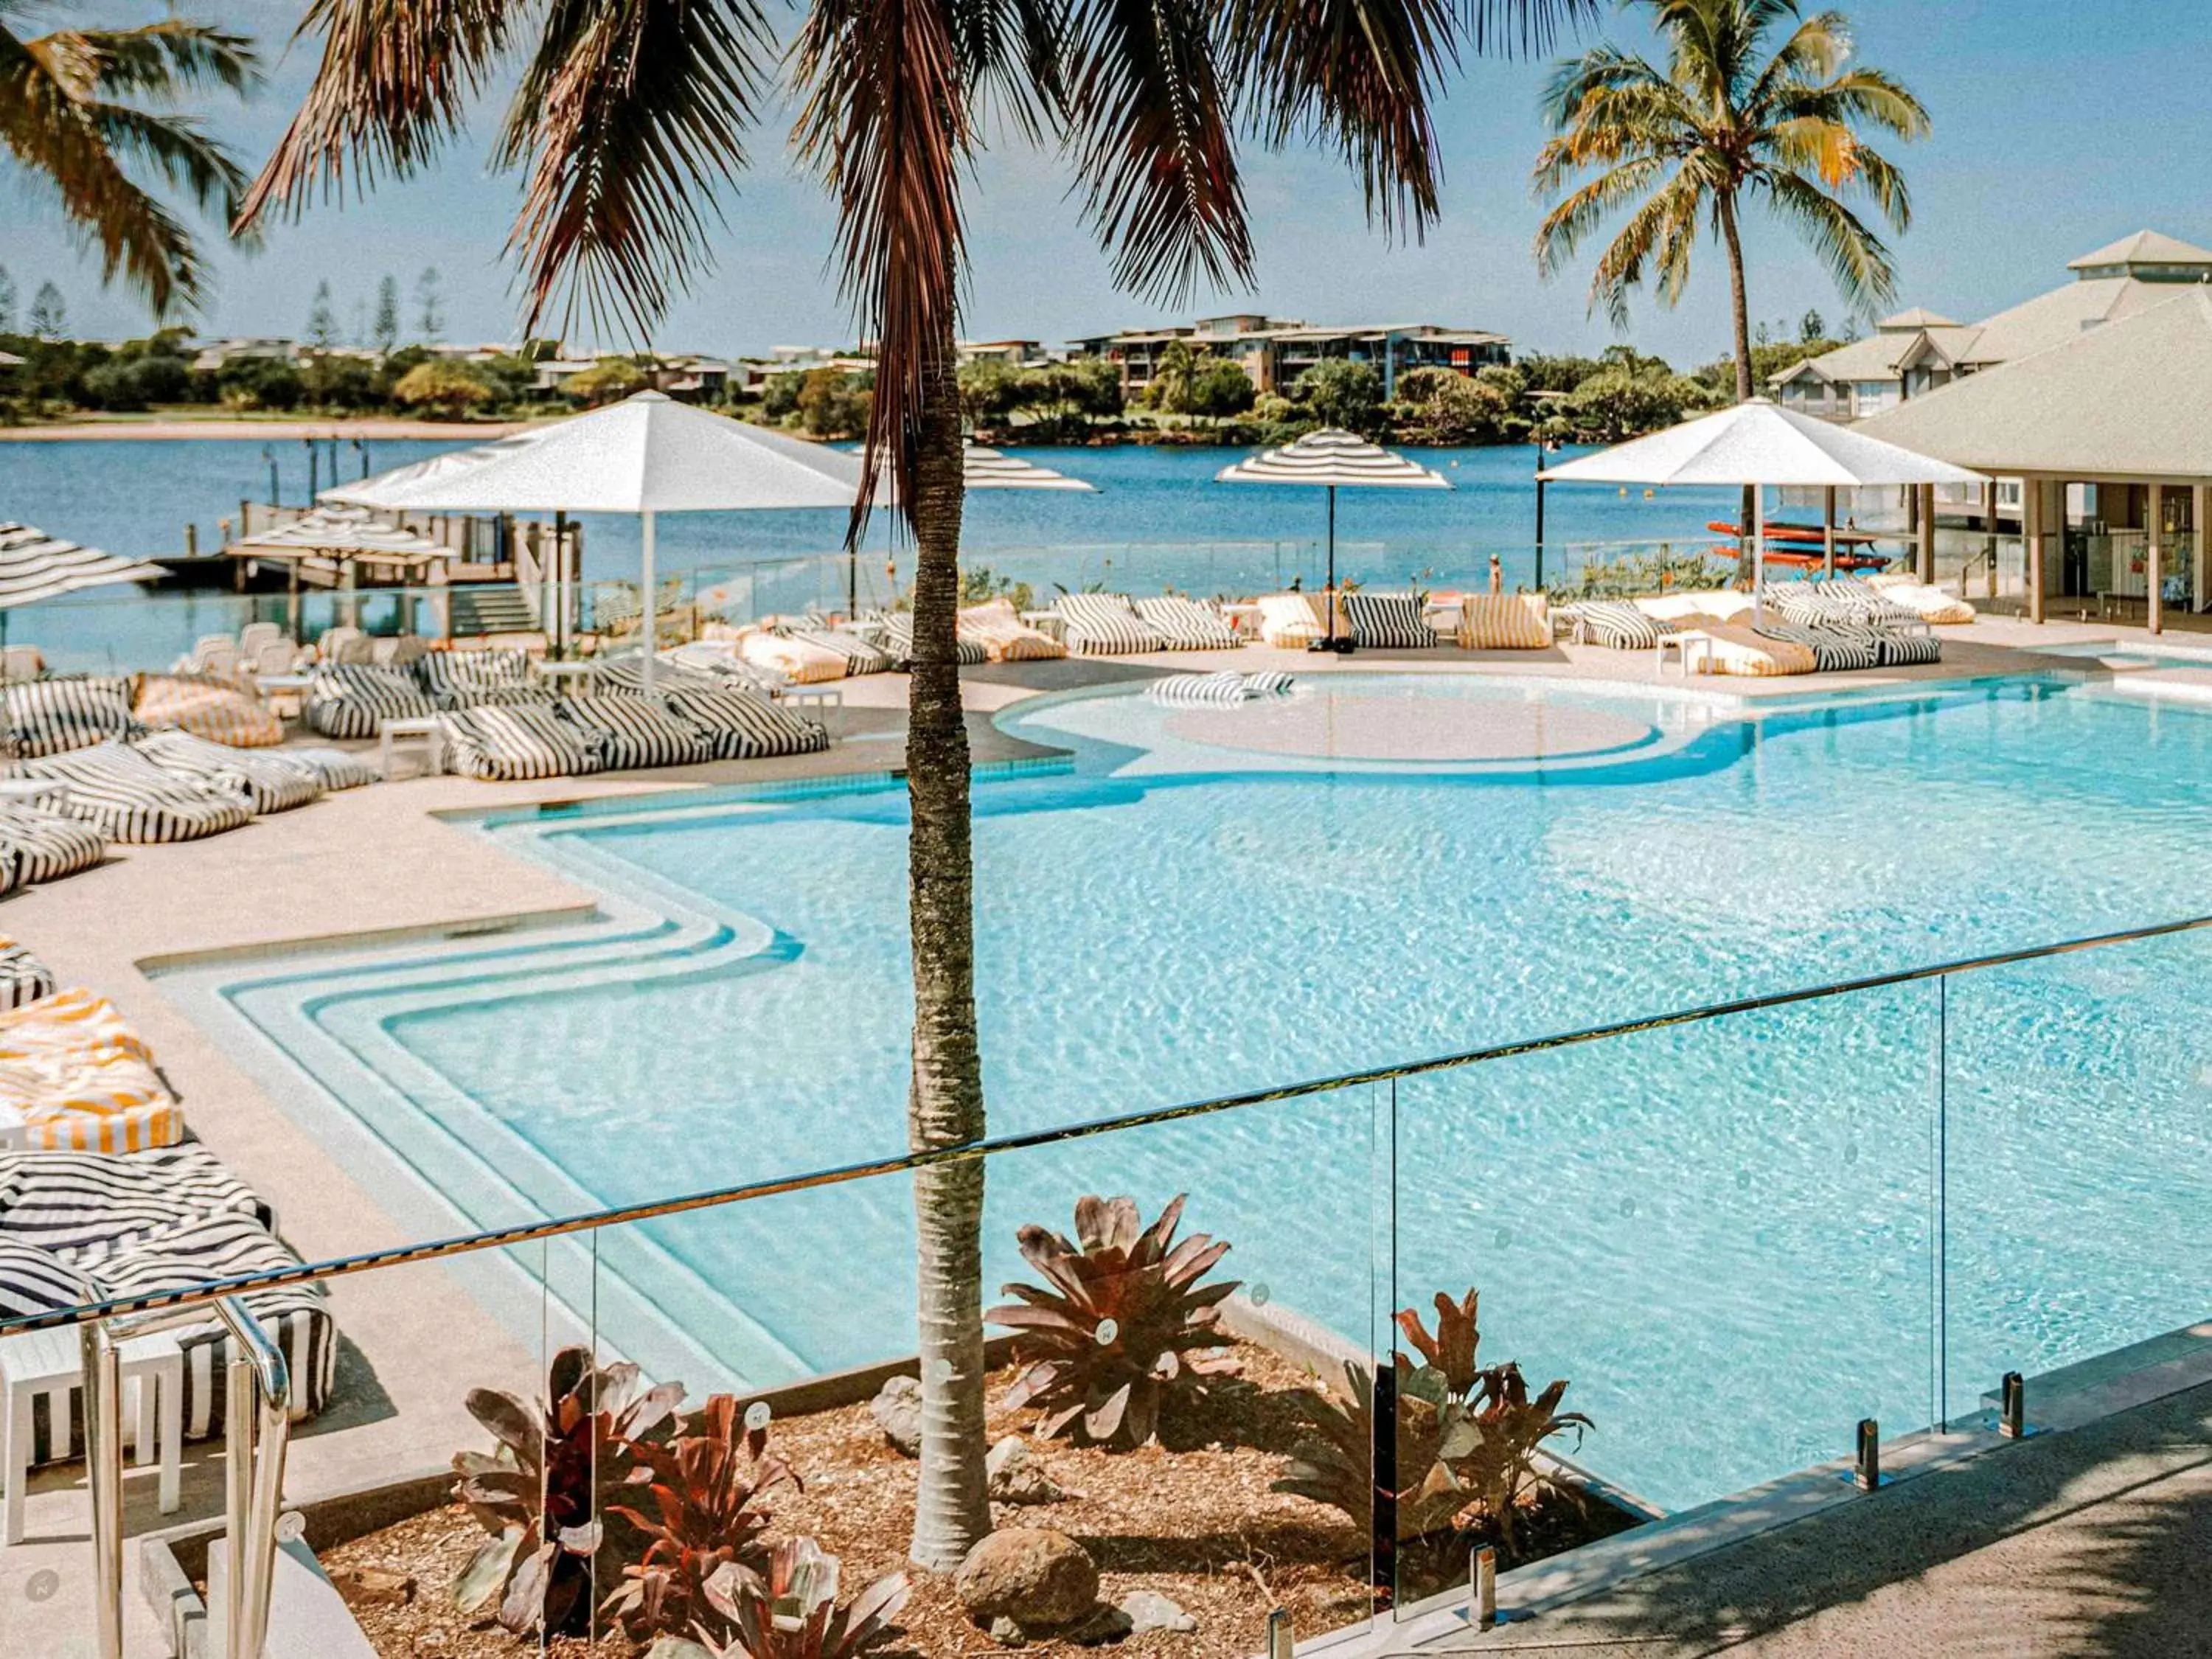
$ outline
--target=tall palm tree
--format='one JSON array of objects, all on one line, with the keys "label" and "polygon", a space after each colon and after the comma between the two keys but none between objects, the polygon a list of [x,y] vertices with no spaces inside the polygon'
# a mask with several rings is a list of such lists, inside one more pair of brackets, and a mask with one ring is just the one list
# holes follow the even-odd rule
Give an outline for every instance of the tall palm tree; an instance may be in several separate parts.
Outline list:
[{"label": "tall palm tree", "polygon": [[1554,276],[1613,212],[1629,216],[1599,260],[1589,289],[1591,310],[1603,307],[1616,327],[1626,326],[1628,294],[1652,275],[1663,303],[1678,304],[1690,279],[1692,250],[1707,224],[1723,246],[1730,275],[1736,399],[1749,399],[1755,391],[1740,213],[1747,204],[1762,201],[1822,258],[1844,299],[1857,311],[1889,301],[1895,281],[1887,246],[1850,205],[1863,198],[1899,233],[1910,225],[1910,193],[1897,167],[1859,135],[1869,127],[1911,141],[1926,135],[1929,118],[1917,97],[1880,69],[1847,66],[1854,44],[1848,18],[1836,10],[1803,16],[1796,0],[1622,0],[1649,10],[1668,50],[1665,69],[1607,44],[1560,65],[1546,94],[1545,115],[1555,136],[1541,149],[1533,175],[1538,190],[1553,195],[1590,173],[1547,214],[1535,240],[1540,270]]},{"label": "tall palm tree", "polygon": [[[1321,141],[1343,153],[1385,229],[1419,232],[1436,216],[1438,170],[1429,100],[1464,40],[1480,50],[1504,27],[1533,50],[1587,0],[810,0],[787,64],[802,106],[793,138],[836,198],[842,283],[878,359],[860,495],[850,532],[857,543],[877,478],[888,471],[916,557],[908,727],[910,934],[915,1002],[908,1133],[915,1152],[941,1153],[980,1140],[986,1130],[974,988],[969,747],[956,669],[957,559],[963,501],[955,326],[966,265],[963,193],[989,117],[1021,139],[1062,148],[1121,285],[1170,298],[1196,283],[1249,282],[1254,254],[1239,166],[1240,139]],[[744,167],[744,137],[775,87],[777,41],[752,0],[313,0],[302,29],[323,37],[318,77],[288,133],[248,197],[248,214],[301,206],[319,189],[415,172],[461,124],[466,101],[511,52],[526,59],[497,153],[528,172],[525,203],[510,242],[527,270],[529,330],[556,298],[643,333],[708,262],[717,187]],[[980,1158],[950,1156],[916,1172],[923,1436],[913,1559],[936,1570],[952,1567],[991,1526],[985,1492]]]},{"label": "tall palm tree", "polygon": [[19,27],[34,10],[22,0],[0,0],[0,153],[52,194],[77,235],[100,250],[106,282],[121,274],[160,317],[204,301],[207,277],[192,236],[158,195],[135,174],[148,174],[228,223],[239,207],[246,177],[223,148],[173,106],[190,94],[216,88],[242,95],[257,82],[258,70],[252,42],[244,36],[177,17],[123,30],[70,27],[30,35]]}]

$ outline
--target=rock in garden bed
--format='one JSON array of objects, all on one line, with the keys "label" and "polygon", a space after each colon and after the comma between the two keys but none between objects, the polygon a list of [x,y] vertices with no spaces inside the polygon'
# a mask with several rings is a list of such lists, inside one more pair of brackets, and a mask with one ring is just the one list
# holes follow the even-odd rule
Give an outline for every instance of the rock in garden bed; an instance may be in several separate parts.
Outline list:
[{"label": "rock in garden bed", "polygon": [[[1067,1634],[1023,1634],[1023,1651],[1065,1658],[1103,1652],[1244,1659],[1262,1647],[1267,1612],[1277,1603],[1291,1608],[1302,1638],[1362,1619],[1369,1607],[1367,1540],[1338,1511],[1305,1498],[1269,1491],[1292,1449],[1310,1433],[1291,1395],[1314,1380],[1268,1352],[1239,1344],[1240,1374],[1203,1401],[1181,1401],[1162,1417],[1162,1443],[1119,1453],[1029,1437],[1034,1413],[993,1410],[988,1425],[994,1446],[1022,1435],[1027,1451],[996,1453],[1029,1502],[994,1504],[998,1527],[1059,1533],[1075,1541],[1096,1567],[1100,1616],[1079,1635],[1114,1645],[1084,1645]],[[804,1491],[781,1486],[767,1497],[770,1539],[806,1533],[838,1557],[848,1596],[885,1573],[904,1571],[917,1465],[892,1447],[869,1403],[776,1420],[769,1444],[805,1480]],[[356,1605],[357,1619],[383,1659],[524,1659],[539,1646],[453,1610],[446,1590],[484,1535],[459,1508],[443,1508],[326,1553],[327,1565],[409,1576],[417,1588],[412,1599]],[[962,1604],[953,1576],[918,1573],[884,1655],[984,1656],[1002,1650]],[[1549,1498],[1522,1522],[1523,1539],[1557,1549],[1620,1528],[1626,1518],[1600,1509],[1585,1522],[1572,1500]],[[617,1633],[552,1644],[545,1651],[570,1659],[637,1659],[642,1650]],[[1434,1571],[1466,1571],[1463,1546],[1437,1550]],[[1015,1374],[1004,1370],[990,1379],[990,1399],[1003,1397]],[[1046,1487],[1066,1495],[1036,1502]]]}]

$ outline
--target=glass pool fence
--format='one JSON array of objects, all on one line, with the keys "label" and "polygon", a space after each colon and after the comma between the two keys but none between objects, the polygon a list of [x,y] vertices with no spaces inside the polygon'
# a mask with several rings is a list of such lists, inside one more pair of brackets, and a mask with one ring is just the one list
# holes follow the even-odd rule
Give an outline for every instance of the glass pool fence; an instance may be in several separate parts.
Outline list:
[{"label": "glass pool fence", "polygon": [[[805,1536],[841,1558],[848,1598],[902,1560],[919,1465],[887,1443],[918,1422],[916,1398],[978,1401],[965,1419],[977,1447],[1027,1436],[1026,1447],[993,1452],[1000,1525],[1065,1526],[1090,1540],[1108,1575],[1175,1574],[1246,1651],[1267,1651],[1270,1617],[1299,1642],[1465,1597],[1473,1550],[1505,1566],[1832,1461],[1841,1480],[1861,1439],[1893,1455],[1902,1441],[1985,1425],[2017,1373],[2031,1419],[2050,1373],[2201,1321],[2212,1304],[2203,1194],[2212,1188],[2202,1018],[2177,986],[2212,984],[2212,918],[1915,969],[1172,1107],[1085,1117],[922,1154],[762,1176],[741,1147],[701,1146],[714,1188],[617,1210],[548,1214],[516,1198],[462,1231],[301,1267],[164,1285],[0,1320],[0,1340],[60,1340],[48,1385],[70,1381],[78,1336],[124,1356],[89,1414],[113,1468],[89,1492],[67,1464],[35,1484],[28,1535],[95,1541],[153,1526],[170,1436],[218,1433],[222,1354],[249,1368],[228,1397],[231,1422],[255,1402],[251,1347],[212,1322],[218,1299],[260,1319],[290,1372],[295,1493],[315,1486],[314,1469],[436,1469],[459,1451],[489,1547],[468,1592],[489,1613],[543,1612],[557,1632],[641,1617],[625,1585],[667,1588],[623,1482],[636,1467],[665,1474],[669,1424],[654,1419],[681,1383],[684,1435],[718,1443],[742,1469],[749,1432],[792,1466],[761,1499],[769,1537]],[[945,1340],[918,1359],[917,1237],[939,1240],[957,1261],[980,1212],[983,1325],[935,1325]],[[182,1444],[182,1497],[200,1515],[223,1512],[218,1442]],[[943,1581],[918,1586],[902,1617],[922,1651],[953,1651]],[[155,1387],[163,1343],[185,1353],[180,1428],[132,1392]],[[251,1489],[232,1488],[240,1536],[274,1523]],[[2186,1016],[2116,1022],[2100,1011],[2128,1003]],[[307,1508],[308,1543],[332,1542],[325,1510]],[[1563,1138],[1556,1119],[1605,1124],[1601,1133]],[[122,1474],[121,1437],[152,1437]]]}]

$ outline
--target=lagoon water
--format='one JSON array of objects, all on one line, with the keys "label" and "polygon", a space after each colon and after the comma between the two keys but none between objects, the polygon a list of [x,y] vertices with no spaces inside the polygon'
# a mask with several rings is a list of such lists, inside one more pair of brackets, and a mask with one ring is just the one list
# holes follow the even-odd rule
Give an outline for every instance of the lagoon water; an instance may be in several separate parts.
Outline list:
[{"label": "lagoon water", "polygon": [[[1133,447],[1022,450],[1022,455],[1097,485],[1097,494],[991,490],[969,496],[963,541],[970,565],[987,564],[1048,592],[1052,583],[1242,592],[1283,584],[1297,575],[1318,583],[1324,507],[1318,491],[1288,487],[1216,485],[1213,475],[1244,451]],[[16,520],[124,555],[175,556],[191,523],[203,550],[218,547],[242,500],[268,501],[272,454],[282,501],[302,502],[310,493],[307,446],[290,438],[267,443],[226,441],[0,442],[0,521]],[[1534,450],[1521,447],[1413,451],[1455,484],[1453,491],[1342,491],[1339,508],[1340,573],[1372,585],[1481,580],[1492,552],[1500,555],[1509,583],[1534,579]],[[843,514],[819,510],[671,516],[662,521],[658,553],[665,573],[700,573],[700,584],[737,579],[763,609],[844,602]],[[58,668],[141,668],[184,650],[198,634],[234,630],[242,605],[230,594],[145,596],[130,592],[52,604],[15,621],[9,637],[39,642]],[[1707,520],[1734,515],[1732,491],[1658,491],[1574,485],[1551,491],[1546,528],[1555,573],[1571,546],[1665,539],[1705,545]],[[637,526],[625,518],[586,518],[586,576],[607,580],[635,574]],[[373,441],[362,452],[347,441],[336,445],[336,467],[347,478],[407,463],[459,445]],[[879,521],[858,578],[863,600],[884,598],[890,524]],[[332,445],[318,445],[318,480],[331,481]],[[761,581],[768,563],[788,566],[771,584]]]}]

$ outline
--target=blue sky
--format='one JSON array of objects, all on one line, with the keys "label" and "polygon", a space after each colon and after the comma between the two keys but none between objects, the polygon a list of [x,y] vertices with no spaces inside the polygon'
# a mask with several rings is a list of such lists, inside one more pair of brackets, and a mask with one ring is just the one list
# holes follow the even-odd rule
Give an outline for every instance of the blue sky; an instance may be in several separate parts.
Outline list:
[{"label": "blue sky", "polygon": [[[1853,7],[1863,58],[1904,77],[1932,111],[1934,137],[1900,153],[1915,193],[1915,227],[1897,243],[1902,300],[1972,319],[2055,284],[2067,258],[2144,225],[2212,243],[2203,157],[2212,146],[2212,101],[2203,97],[2202,66],[2212,53],[2212,8],[2176,0],[1863,0]],[[1595,349],[1614,337],[1584,312],[1587,267],[1548,284],[1537,278],[1528,246],[1542,211],[1527,191],[1527,167],[1543,136],[1536,108],[1545,64],[1480,60],[1453,82],[1441,119],[1447,171],[1443,220],[1421,246],[1393,246],[1365,226],[1355,186],[1330,157],[1310,153],[1249,156],[1248,175],[1261,261],[1255,294],[1198,295],[1188,312],[1257,307],[1313,321],[1425,320],[1500,329],[1522,349]],[[517,186],[483,167],[494,104],[434,173],[274,229],[258,256],[218,252],[219,295],[204,325],[210,333],[301,333],[319,280],[330,280],[345,325],[387,270],[408,290],[426,264],[441,271],[449,338],[513,338],[517,311],[502,250]],[[850,337],[848,318],[824,269],[833,220],[819,186],[790,163],[781,117],[755,141],[756,169],[727,199],[717,266],[655,336],[660,348],[737,351]],[[985,157],[969,194],[975,272],[965,325],[970,335],[1045,339],[1168,319],[1168,312],[1115,293],[1053,158],[1008,144]],[[105,293],[35,193],[0,184],[0,256],[24,300],[47,277],[64,290],[73,331],[108,336],[143,331],[145,319],[125,294]],[[253,162],[266,153],[297,100],[312,63],[305,50],[279,58],[301,0],[225,0],[211,15],[262,36],[276,67],[270,83],[251,107],[210,110],[214,125]],[[1639,301],[1631,331],[1638,345],[1687,363],[1719,355],[1726,343],[1726,274],[1708,249],[1687,301],[1675,312]],[[1750,238],[1753,314],[1771,319],[1842,311],[1819,267],[1782,232],[1756,225]],[[1609,37],[1639,45],[1632,17],[1607,22]]]}]

